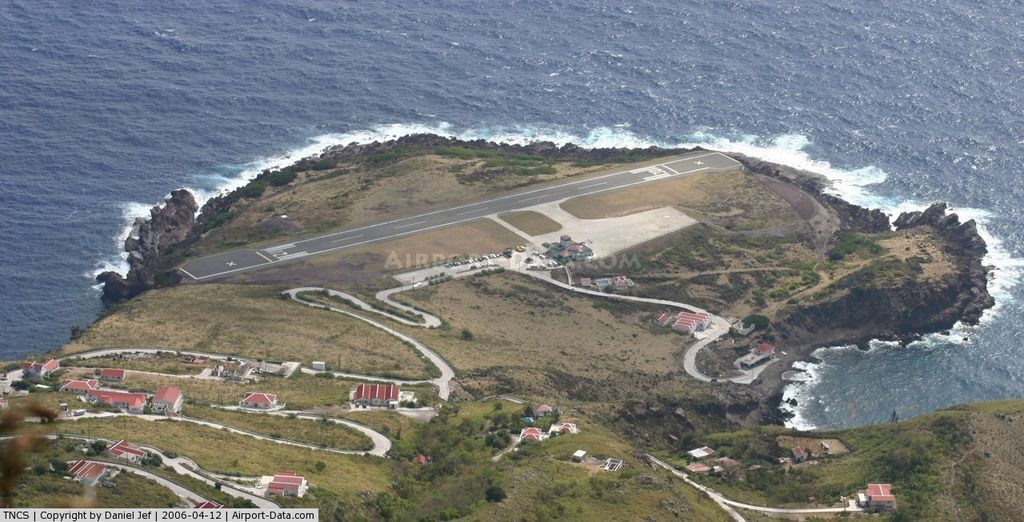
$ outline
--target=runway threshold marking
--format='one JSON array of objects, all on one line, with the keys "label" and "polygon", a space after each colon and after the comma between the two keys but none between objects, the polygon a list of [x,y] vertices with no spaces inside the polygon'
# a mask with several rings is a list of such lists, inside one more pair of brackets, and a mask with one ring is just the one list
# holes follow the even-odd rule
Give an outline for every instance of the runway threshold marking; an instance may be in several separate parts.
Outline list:
[{"label": "runway threshold marking", "polygon": [[269,258],[260,252],[261,251],[256,250],[256,253],[261,257],[267,261],[269,262],[273,262],[273,260]]}]

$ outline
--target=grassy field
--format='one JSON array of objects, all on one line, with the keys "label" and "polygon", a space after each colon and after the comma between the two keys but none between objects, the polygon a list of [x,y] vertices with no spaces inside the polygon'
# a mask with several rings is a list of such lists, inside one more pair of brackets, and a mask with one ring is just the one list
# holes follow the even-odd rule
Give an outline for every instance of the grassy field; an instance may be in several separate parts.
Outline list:
[{"label": "grassy field", "polygon": [[513,211],[499,214],[498,217],[526,233],[535,236],[555,232],[562,229],[562,225],[545,215],[535,211]]},{"label": "grassy field", "polygon": [[543,395],[552,392],[597,400],[627,396],[654,387],[679,388],[681,380],[672,378],[683,370],[679,361],[685,338],[652,327],[650,319],[660,308],[625,303],[571,294],[521,275],[507,272],[499,275],[457,280],[401,294],[399,298],[411,304],[429,309],[447,321],[443,329],[408,331],[437,351],[461,371],[459,383],[484,395],[506,390],[516,393]]},{"label": "grassy field", "polygon": [[186,362],[184,357],[172,351],[159,354],[140,354],[136,355],[126,354],[119,354],[114,356],[66,360],[62,361],[62,366],[67,367],[71,366],[100,369],[105,368],[122,368],[130,370],[147,371],[179,375],[193,375],[198,374],[205,368],[214,366],[214,361],[207,361],[202,364],[197,364]]},{"label": "grassy field", "polygon": [[[261,476],[284,470],[291,470],[305,476],[314,485],[332,490],[340,495],[355,496],[363,492],[373,493],[386,488],[386,461],[376,457],[350,456],[278,444],[188,423],[169,421],[147,421],[129,417],[113,419],[89,419],[57,424],[60,429],[65,432],[117,440],[125,438],[133,442],[150,445],[172,453],[186,455],[207,471],[244,476]],[[322,470],[315,464],[319,461],[325,464]]]},{"label": "grassy field", "polygon": [[363,434],[345,426],[334,423],[233,411],[195,405],[187,405],[183,410],[183,414],[187,416],[214,421],[228,426],[271,436],[333,448],[351,450],[370,450],[373,445],[371,440]]},{"label": "grassy field", "polygon": [[182,507],[187,504],[166,488],[148,479],[125,472],[119,472],[115,478],[103,480],[110,486],[94,487],[86,487],[76,481],[68,480],[57,474],[51,473],[29,475],[21,484],[11,507],[30,508],[51,508],[61,506],[76,507],[84,504],[89,507],[106,508],[161,508]]},{"label": "grassy field", "polygon": [[751,230],[797,222],[800,218],[789,204],[769,188],[760,183],[757,178],[736,171],[724,173],[699,174],[671,180],[645,184],[638,187],[570,199],[561,205],[563,209],[580,218],[593,219],[623,216],[665,206],[673,206],[694,217],[734,230]]},{"label": "grassy field", "polygon": [[[96,349],[117,347],[178,349],[243,356],[260,359],[300,361],[306,365],[315,360],[327,361],[332,367],[351,372],[371,375],[406,372],[412,375],[425,375],[429,373],[425,363],[412,348],[393,337],[361,321],[335,313],[313,309],[279,297],[276,288],[234,285],[186,285],[173,288],[150,291],[124,304],[117,312],[101,319],[87,330],[83,336],[65,346],[61,352],[67,354]],[[159,370],[160,365],[150,368],[139,362],[144,369]]]}]

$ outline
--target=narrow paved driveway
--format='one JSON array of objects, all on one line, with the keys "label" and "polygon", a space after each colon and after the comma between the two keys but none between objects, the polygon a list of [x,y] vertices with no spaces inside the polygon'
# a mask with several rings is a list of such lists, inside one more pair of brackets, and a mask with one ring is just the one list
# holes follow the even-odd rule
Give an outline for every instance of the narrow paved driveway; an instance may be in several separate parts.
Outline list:
[{"label": "narrow paved driveway", "polygon": [[384,435],[368,427],[349,420],[333,417],[325,417],[313,415],[299,411],[286,410],[270,411],[259,411],[232,406],[226,406],[221,409],[246,412],[256,415],[265,415],[294,418],[313,421],[320,421],[324,419],[335,424],[343,425],[359,431],[369,437],[373,443],[373,448],[367,451],[335,450],[309,445],[305,446],[341,453],[352,454],[365,454],[382,457],[386,456],[391,447],[391,441]]},{"label": "narrow paved driveway", "polygon": [[717,492],[690,479],[688,475],[665,462],[650,455],[645,455],[651,462],[663,468],[668,470],[676,476],[681,478],[688,484],[705,493],[738,521],[745,520],[732,507],[736,507],[753,511],[768,515],[832,515],[844,513],[860,514],[865,513],[864,509],[858,508],[852,499],[847,507],[814,508],[798,508],[794,509],[766,507],[739,502],[729,499]]},{"label": "narrow paved driveway", "polygon": [[179,497],[187,500],[194,504],[209,500],[177,483],[141,468],[128,465],[96,460],[85,459],[86,461],[101,464],[109,468],[114,468],[146,478],[153,481],[170,490]]}]

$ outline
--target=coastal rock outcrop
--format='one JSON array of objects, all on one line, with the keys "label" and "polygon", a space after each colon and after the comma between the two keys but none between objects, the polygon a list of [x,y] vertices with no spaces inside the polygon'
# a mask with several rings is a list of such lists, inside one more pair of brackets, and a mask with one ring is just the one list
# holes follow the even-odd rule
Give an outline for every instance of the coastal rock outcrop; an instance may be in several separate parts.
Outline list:
[{"label": "coastal rock outcrop", "polygon": [[125,241],[124,248],[128,255],[129,270],[126,278],[111,270],[97,275],[97,281],[104,284],[103,299],[108,302],[112,302],[132,297],[143,291],[175,281],[166,280],[178,277],[166,268],[165,257],[169,249],[188,238],[193,233],[198,206],[193,195],[186,189],[174,190],[163,204],[152,207],[149,218],[140,217],[136,220],[129,236]]}]

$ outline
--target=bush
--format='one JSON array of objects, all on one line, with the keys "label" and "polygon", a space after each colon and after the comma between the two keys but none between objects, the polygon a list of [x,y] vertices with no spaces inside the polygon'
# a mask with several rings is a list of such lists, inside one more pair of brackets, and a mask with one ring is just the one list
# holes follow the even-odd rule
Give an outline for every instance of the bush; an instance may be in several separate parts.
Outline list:
[{"label": "bush", "polygon": [[266,189],[267,185],[261,181],[253,181],[238,189],[240,197],[256,198],[260,197]]},{"label": "bush", "polygon": [[485,497],[487,501],[492,502],[500,502],[506,498],[507,498],[507,495],[503,489],[498,485],[492,484],[486,489],[485,493]]},{"label": "bush", "polygon": [[271,173],[268,179],[271,186],[278,187],[286,185],[292,182],[298,175],[292,170],[279,170]]},{"label": "bush", "polygon": [[763,330],[768,328],[769,324],[769,318],[763,315],[757,314],[752,314],[743,318],[742,321],[745,325],[753,325],[755,328],[755,330]]},{"label": "bush", "polygon": [[467,329],[463,329],[460,335],[461,339],[465,341],[469,341],[473,340],[474,336],[472,332],[471,331]]}]

